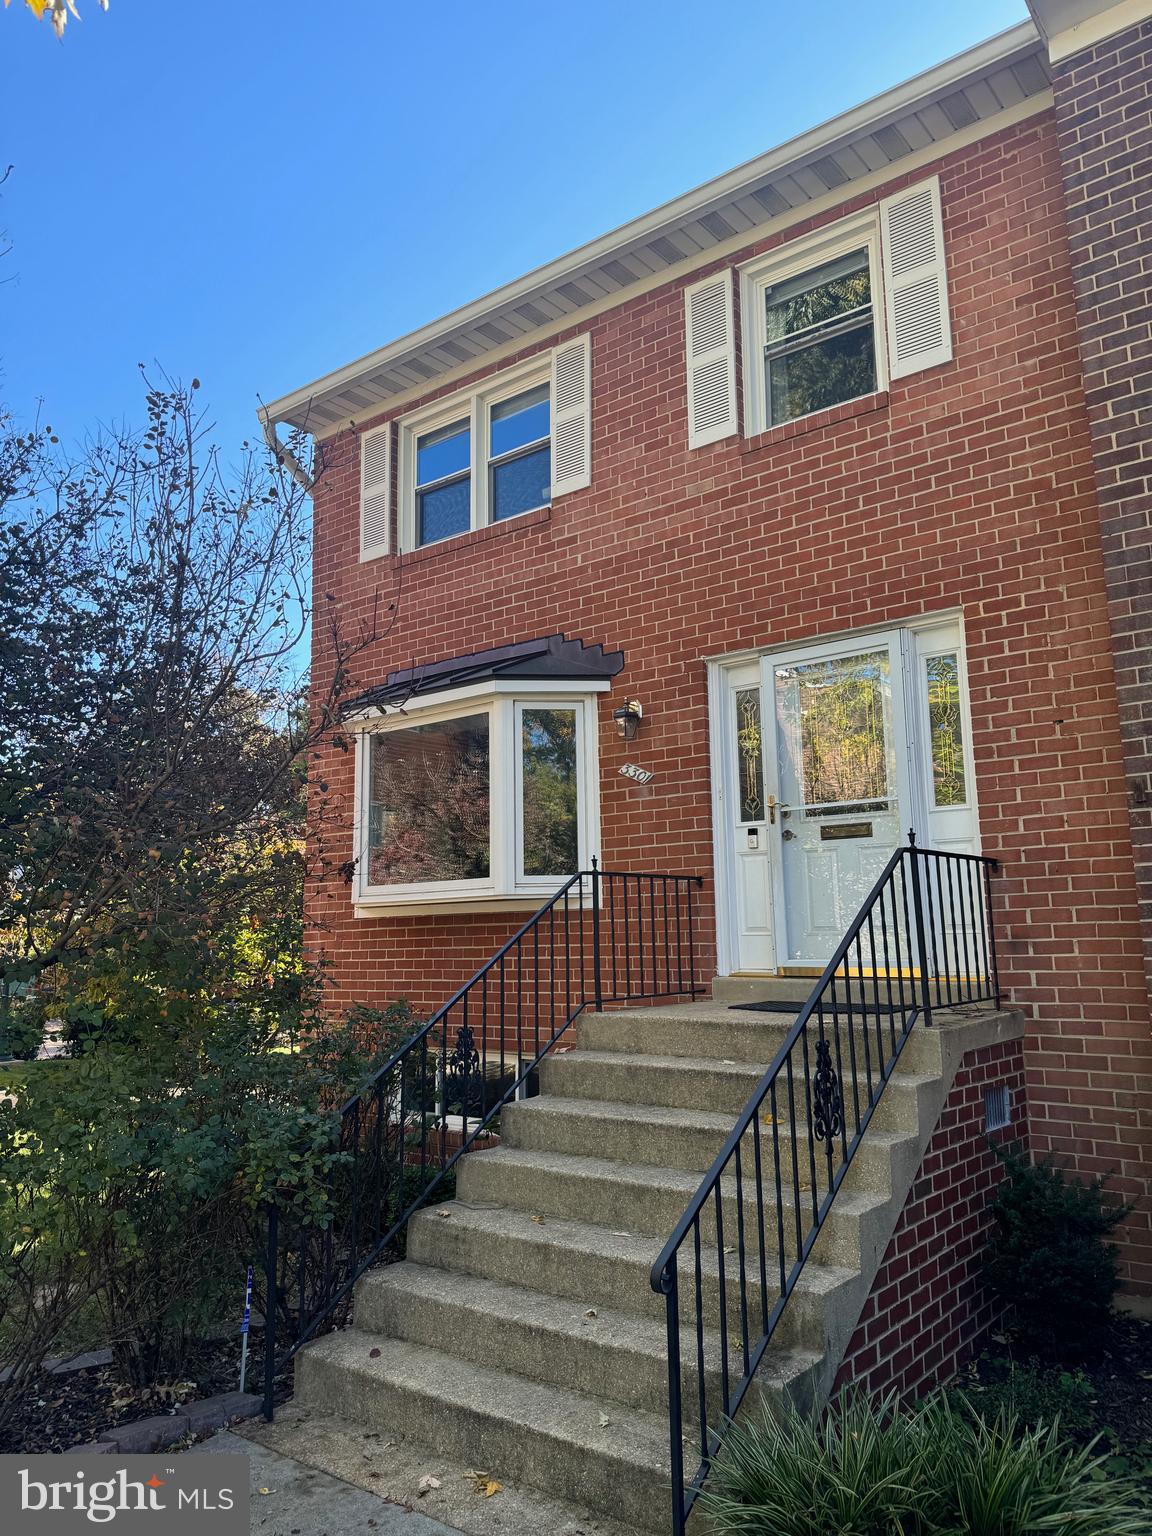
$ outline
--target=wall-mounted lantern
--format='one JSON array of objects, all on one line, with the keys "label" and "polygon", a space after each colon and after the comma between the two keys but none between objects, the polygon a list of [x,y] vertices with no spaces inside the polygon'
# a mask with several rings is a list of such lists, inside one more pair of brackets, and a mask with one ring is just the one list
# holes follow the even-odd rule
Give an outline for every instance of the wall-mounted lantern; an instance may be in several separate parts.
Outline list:
[{"label": "wall-mounted lantern", "polygon": [[635,738],[643,715],[643,710],[639,701],[633,700],[626,700],[620,707],[613,711],[612,717],[616,725],[618,733],[623,740],[630,741]]}]

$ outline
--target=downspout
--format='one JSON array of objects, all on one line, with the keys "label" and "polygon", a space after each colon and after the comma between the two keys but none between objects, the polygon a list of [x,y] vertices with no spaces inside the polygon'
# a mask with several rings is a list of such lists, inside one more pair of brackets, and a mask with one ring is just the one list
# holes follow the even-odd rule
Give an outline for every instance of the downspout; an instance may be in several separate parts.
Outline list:
[{"label": "downspout", "polygon": [[307,472],[291,450],[281,442],[277,434],[275,423],[271,420],[266,409],[261,407],[260,414],[263,436],[266,444],[278,463],[282,464],[300,487],[308,494],[312,492],[315,482],[314,477]]}]

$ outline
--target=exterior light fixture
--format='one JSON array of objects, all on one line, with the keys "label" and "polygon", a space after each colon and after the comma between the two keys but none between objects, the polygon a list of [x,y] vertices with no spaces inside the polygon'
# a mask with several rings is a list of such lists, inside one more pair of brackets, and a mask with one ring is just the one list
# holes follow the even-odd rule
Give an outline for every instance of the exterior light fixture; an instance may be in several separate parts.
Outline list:
[{"label": "exterior light fixture", "polygon": [[616,725],[618,733],[623,740],[630,741],[634,739],[637,733],[640,722],[643,716],[643,710],[639,701],[633,700],[626,700],[620,707],[613,711],[612,717]]}]

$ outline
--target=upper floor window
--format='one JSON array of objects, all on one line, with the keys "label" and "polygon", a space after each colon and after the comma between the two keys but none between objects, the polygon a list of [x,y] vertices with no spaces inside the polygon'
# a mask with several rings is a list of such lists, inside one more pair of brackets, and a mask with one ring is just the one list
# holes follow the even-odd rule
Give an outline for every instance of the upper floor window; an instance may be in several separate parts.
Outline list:
[{"label": "upper floor window", "polygon": [[885,363],[883,326],[877,316],[880,295],[878,218],[870,213],[841,222],[813,240],[798,243],[749,265],[742,272],[742,308],[746,325],[745,350],[746,430],[754,433],[866,396],[883,387]]},{"label": "upper floor window", "polygon": [[401,424],[401,540],[406,547],[419,547],[548,506],[552,495],[551,388],[546,371],[542,378],[537,365],[535,378],[521,372],[496,379],[488,389],[420,414]]},{"label": "upper floor window", "polygon": [[765,312],[764,377],[767,425],[776,425],[872,393],[876,388],[875,332],[869,251],[860,249],[794,277],[763,287]]}]

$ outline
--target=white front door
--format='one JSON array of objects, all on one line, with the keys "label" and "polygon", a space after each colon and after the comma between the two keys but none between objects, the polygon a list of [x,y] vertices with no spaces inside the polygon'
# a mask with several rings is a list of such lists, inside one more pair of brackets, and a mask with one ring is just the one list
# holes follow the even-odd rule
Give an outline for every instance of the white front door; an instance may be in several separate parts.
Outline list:
[{"label": "white front door", "polygon": [[778,964],[813,968],[826,963],[893,851],[907,841],[907,831],[917,820],[913,805],[901,637],[895,631],[773,654],[762,658],[768,839],[773,855]]},{"label": "white front door", "polygon": [[971,746],[963,633],[959,620],[932,617],[897,631],[876,632],[713,665],[712,713],[720,965],[723,972],[764,972],[792,966],[811,971],[826,964],[892,852],[915,830],[921,847],[975,854],[980,848]]}]

